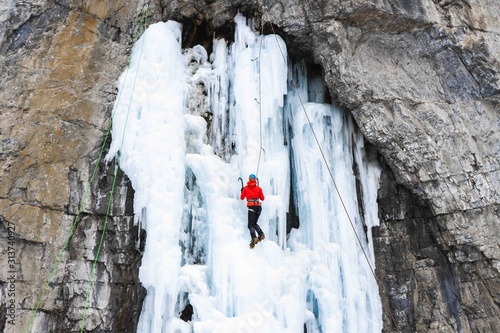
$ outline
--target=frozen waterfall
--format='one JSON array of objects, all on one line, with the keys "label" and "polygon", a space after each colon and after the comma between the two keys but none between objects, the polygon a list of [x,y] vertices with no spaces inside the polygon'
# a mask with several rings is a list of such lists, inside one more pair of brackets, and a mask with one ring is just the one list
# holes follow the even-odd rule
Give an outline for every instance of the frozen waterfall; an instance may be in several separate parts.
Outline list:
[{"label": "frozen waterfall", "polygon": [[[376,163],[367,158],[361,134],[356,130],[351,118],[334,106],[324,103],[324,87],[320,77],[309,74],[303,64],[286,64],[286,45],[279,36],[258,34],[242,15],[237,15],[234,42],[230,44],[221,39],[214,40],[211,56],[200,45],[184,51],[181,47],[181,25],[173,21],[152,24],[134,46],[130,67],[120,78],[121,96],[117,101],[109,159],[120,154],[120,166],[130,179],[135,192],[134,206],[135,220],[147,234],[139,277],[147,292],[138,328],[139,332],[247,333],[308,332],[382,332],[382,312],[378,288],[334,187],[312,134],[313,129],[322,148],[347,209],[373,265],[370,228],[378,224],[376,198],[380,171]],[[241,185],[238,178],[246,180],[249,173],[257,174],[266,197],[259,223],[268,238],[250,250],[246,204],[239,199]],[[301,226],[287,234],[287,215],[292,199]],[[189,304],[192,308],[192,315],[189,321],[180,320],[180,314]],[[308,113],[312,126],[308,122],[304,110]],[[363,225],[368,226],[368,236],[363,229]]]}]

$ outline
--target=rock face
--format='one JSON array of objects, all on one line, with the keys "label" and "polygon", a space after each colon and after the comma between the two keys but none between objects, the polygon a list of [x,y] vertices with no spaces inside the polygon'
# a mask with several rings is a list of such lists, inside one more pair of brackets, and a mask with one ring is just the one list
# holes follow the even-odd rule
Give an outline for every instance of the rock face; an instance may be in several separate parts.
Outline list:
[{"label": "rock face", "polygon": [[[321,65],[332,99],[352,113],[367,140],[377,148],[384,169],[379,196],[381,226],[375,232],[377,271],[385,313],[384,323],[386,332],[396,331],[393,317],[401,332],[500,332],[500,211],[500,8],[497,0],[362,0],[346,1],[324,0],[304,1],[154,0],[149,3],[149,22],[174,19],[184,23],[184,42],[188,47],[200,43],[209,49],[214,34],[231,38],[232,19],[239,10],[270,34],[273,30],[286,40],[291,55]],[[115,95],[115,82],[127,61],[144,3],[128,1],[74,0],[19,2],[8,0],[0,3],[0,143],[0,212],[2,244],[12,239],[15,280],[9,281],[9,256],[2,255],[0,328],[7,332],[22,332],[64,244],[85,193],[106,132]],[[144,295],[136,277],[141,256],[134,243],[138,233],[133,227],[130,205],[133,193],[122,175],[115,200],[104,246],[97,267],[97,296],[89,305],[85,329],[94,332],[131,332]],[[114,166],[102,165],[74,233],[54,275],[34,323],[37,331],[78,331],[85,301],[85,291],[104,225],[107,198]],[[16,304],[15,325],[10,325],[4,314],[13,298]],[[16,296],[8,296],[13,285]]]},{"label": "rock face", "polygon": [[[24,332],[32,321],[33,332],[65,332],[80,331],[83,314],[86,310],[85,330],[89,331],[110,332],[127,332],[131,319],[138,318],[144,292],[137,282],[140,253],[135,247],[137,229],[133,226],[132,209],[133,192],[123,175],[119,175],[113,204],[92,285],[90,303],[86,303],[86,294],[104,226],[107,201],[111,187],[114,165],[102,162],[93,179],[92,192],[87,190],[107,129],[115,93],[114,83],[126,64],[134,28],[125,17],[134,17],[136,8],[130,10],[120,1],[113,1],[114,8],[101,1],[81,2],[39,0],[29,3],[8,0],[0,5],[0,61],[2,70],[0,76],[0,232],[2,236],[1,278],[1,297],[0,332]],[[31,322],[31,315],[36,307],[37,313]]]}]

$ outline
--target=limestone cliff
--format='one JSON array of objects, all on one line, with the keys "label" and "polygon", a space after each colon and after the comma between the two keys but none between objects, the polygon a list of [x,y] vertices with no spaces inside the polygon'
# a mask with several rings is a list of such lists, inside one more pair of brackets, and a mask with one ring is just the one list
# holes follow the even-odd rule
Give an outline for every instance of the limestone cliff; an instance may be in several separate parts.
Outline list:
[{"label": "limestone cliff", "polygon": [[[91,269],[103,229],[107,198],[113,166],[101,165],[94,180],[91,193],[87,195],[86,190],[106,132],[115,95],[115,81],[127,62],[134,28],[135,10],[120,1],[113,1],[113,7],[102,1],[78,2],[40,0],[31,3],[8,1],[0,5],[1,84],[0,93],[0,212],[2,243],[0,332],[24,332],[33,310],[38,307],[38,314],[34,317],[33,332],[62,332],[79,331]],[[90,302],[85,326],[88,331],[126,332],[131,318],[138,318],[144,293],[137,281],[140,254],[135,248],[137,229],[133,226],[131,203],[133,195],[126,179],[120,177],[106,238],[97,266],[94,282],[98,287],[98,302]],[[53,272],[53,277],[38,305],[45,284]],[[79,206],[86,195],[87,199],[81,215]],[[71,233],[73,222],[78,215],[76,229]],[[7,256],[7,244],[12,255]],[[67,242],[66,252],[61,251]]]},{"label": "limestone cliff", "polygon": [[[352,114],[367,139],[376,148],[384,168],[379,197],[381,226],[375,232],[378,276],[386,315],[384,324],[387,332],[395,331],[391,312],[402,332],[500,332],[500,209],[500,7],[497,0],[358,0],[270,1],[214,0],[150,0],[148,22],[173,19],[184,23],[184,45],[202,44],[209,49],[213,35],[231,37],[233,16],[239,11],[252,18],[266,33],[277,32],[286,40],[292,57],[320,65],[332,99]],[[113,165],[101,166],[67,251],[59,257],[91,177],[109,122],[117,77],[125,67],[145,1],[39,0],[28,3],[9,0],[0,3],[0,178],[0,215],[2,240],[1,301],[0,328],[7,332],[21,332],[55,263],[61,260],[35,319],[35,331],[78,331],[90,271],[103,227],[105,206]],[[99,262],[97,279],[99,286],[98,302],[90,304],[85,330],[96,332],[132,332],[144,294],[136,275],[141,256],[135,245],[137,232],[132,225],[130,202],[134,193],[123,176],[107,230],[109,239]],[[10,282],[7,249],[9,236],[14,237],[15,298],[9,297]],[[11,298],[16,300],[16,326],[10,325],[5,314]]]}]

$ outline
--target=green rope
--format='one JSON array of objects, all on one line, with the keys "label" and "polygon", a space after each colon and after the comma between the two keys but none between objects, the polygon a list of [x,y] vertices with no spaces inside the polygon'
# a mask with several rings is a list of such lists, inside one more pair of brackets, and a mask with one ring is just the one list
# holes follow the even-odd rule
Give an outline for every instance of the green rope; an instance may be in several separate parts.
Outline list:
[{"label": "green rope", "polygon": [[[124,79],[116,101],[115,107],[112,113],[111,121],[107,129],[98,157],[97,162],[94,167],[89,183],[85,191],[77,213],[74,219],[69,233],[57,258],[53,268],[43,288],[40,296],[26,327],[25,333],[28,333],[34,321],[34,319],[40,307],[46,293],[49,285],[52,281],[55,273],[59,265],[63,255],[76,228],[77,223],[86,203],[87,198],[91,188],[103,155],[110,134],[118,103],[121,98],[122,92],[126,82],[127,81],[128,71],[126,71]],[[134,45],[137,40],[139,35],[139,29],[134,38]],[[131,58],[126,67],[129,68],[131,63]]]},{"label": "green rope", "polygon": [[[89,301],[90,291],[92,284],[94,276],[97,263],[104,240],[113,197],[113,194],[115,189],[118,172],[120,164],[122,147],[123,147],[126,130],[134,92],[138,74],[139,72],[143,49],[146,38],[146,35],[144,35],[139,56],[138,65],[133,84],[128,107],[125,124],[123,130],[120,146],[117,156],[117,161],[115,167],[114,176],[110,193],[108,201],[106,214],[103,229],[97,251],[92,268],[86,294],[86,298],[80,332],[83,332],[88,305]],[[147,24],[147,18],[148,6],[146,5],[142,16],[144,31],[145,31]]]}]

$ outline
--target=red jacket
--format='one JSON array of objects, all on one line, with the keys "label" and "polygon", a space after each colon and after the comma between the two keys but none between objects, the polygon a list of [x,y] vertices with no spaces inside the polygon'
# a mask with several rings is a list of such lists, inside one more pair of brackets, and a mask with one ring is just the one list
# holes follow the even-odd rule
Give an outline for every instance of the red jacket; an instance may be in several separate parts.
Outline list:
[{"label": "red jacket", "polygon": [[240,198],[242,201],[246,196],[247,202],[247,206],[259,206],[260,204],[259,199],[264,201],[264,195],[262,190],[258,185],[257,187],[256,181],[252,180],[251,180],[247,182],[247,186],[244,187],[241,193]]}]

